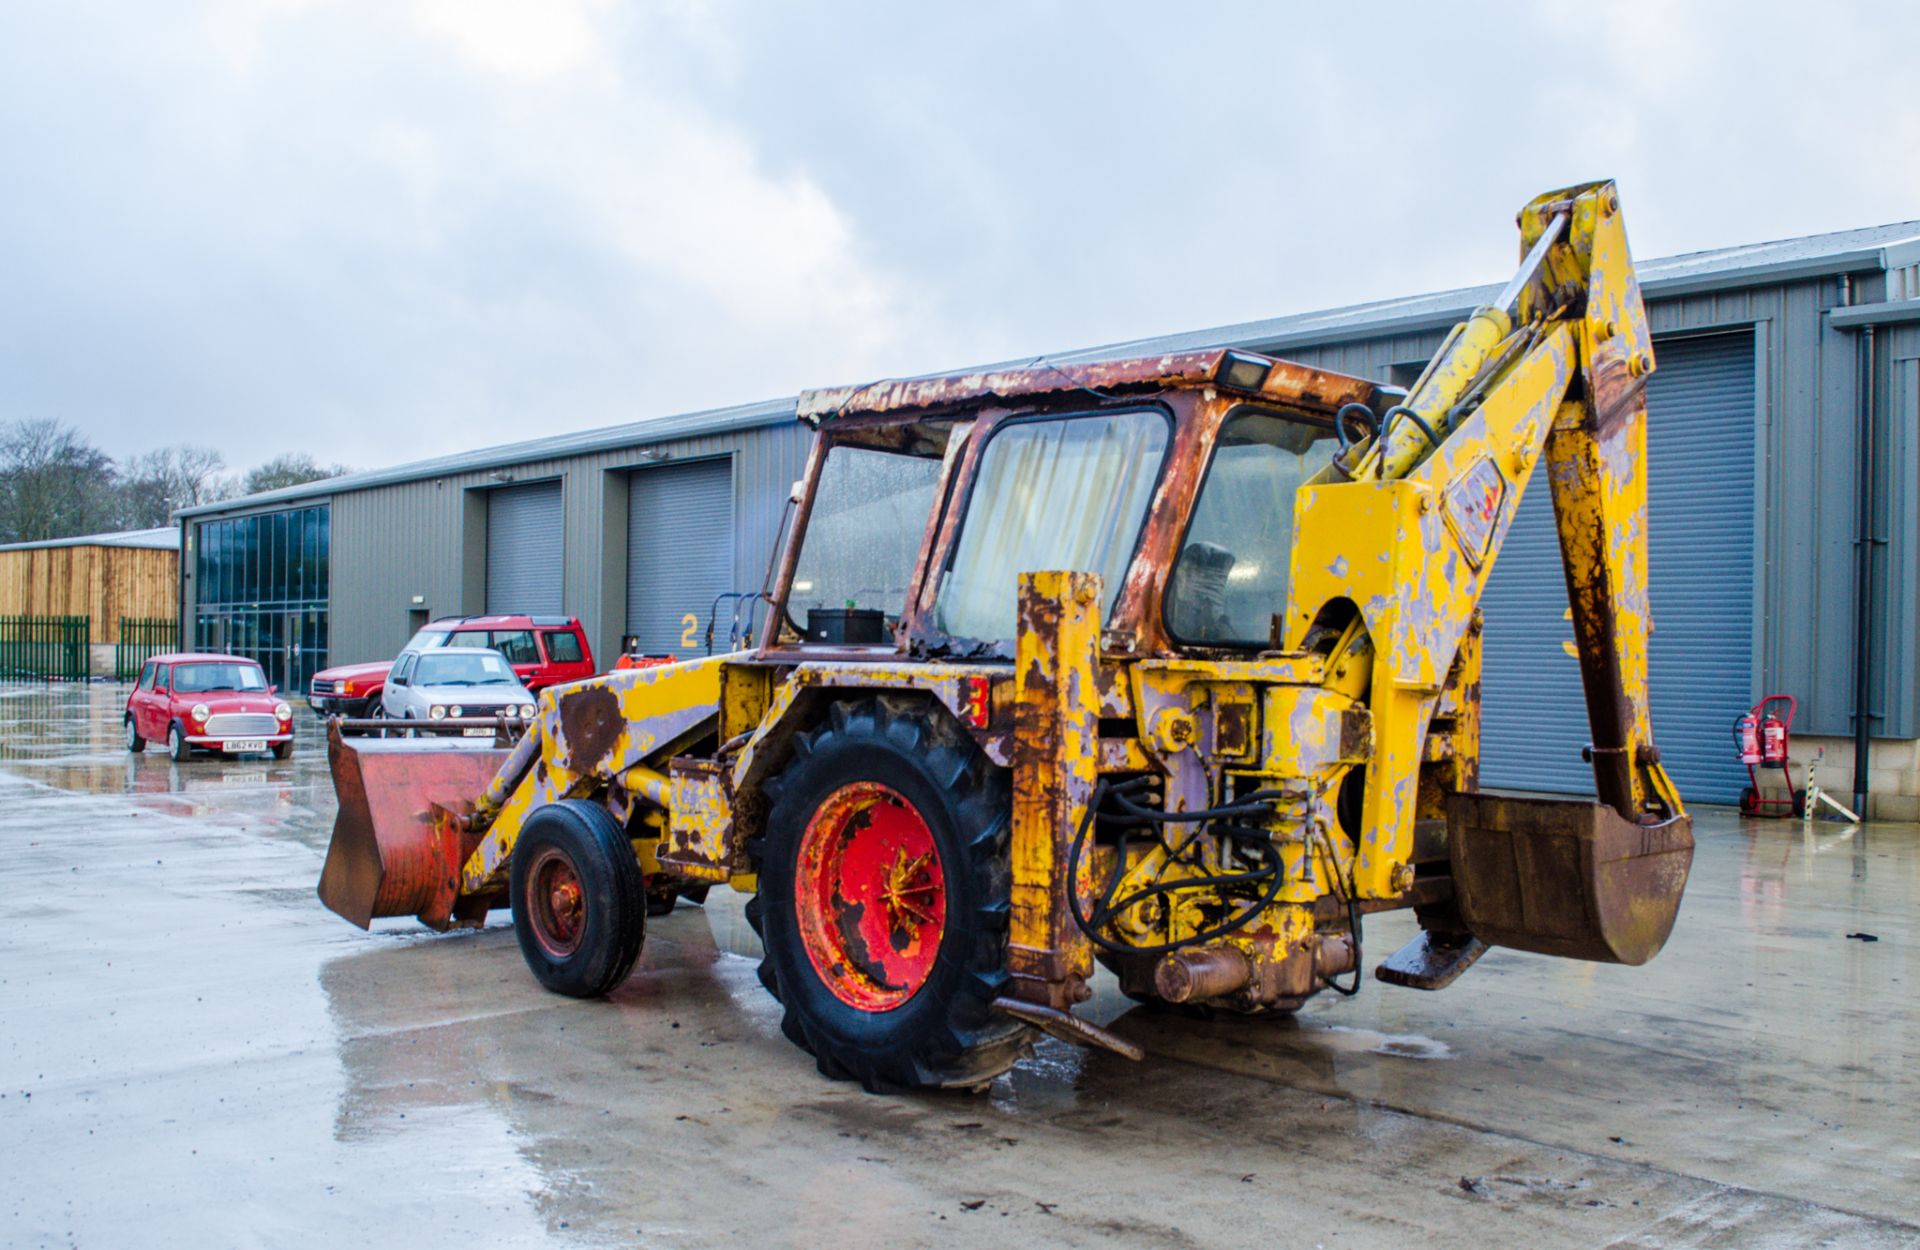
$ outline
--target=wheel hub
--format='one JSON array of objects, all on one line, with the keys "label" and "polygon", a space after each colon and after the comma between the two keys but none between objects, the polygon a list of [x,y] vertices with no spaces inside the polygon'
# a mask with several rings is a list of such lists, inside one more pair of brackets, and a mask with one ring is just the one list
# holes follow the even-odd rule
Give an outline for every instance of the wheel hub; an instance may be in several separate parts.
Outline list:
[{"label": "wheel hub", "polygon": [[569,857],[556,848],[543,849],[530,868],[528,876],[529,922],[536,940],[549,955],[559,958],[572,954],[579,946],[586,922],[587,906],[578,870]]},{"label": "wheel hub", "polygon": [[904,1004],[924,985],[935,965],[945,928],[947,900],[943,867],[931,830],[915,807],[898,792],[878,783],[860,781],[833,792],[817,809],[801,839],[794,881],[797,922],[809,959],[829,989],[846,1004],[869,1012],[887,1011]]}]

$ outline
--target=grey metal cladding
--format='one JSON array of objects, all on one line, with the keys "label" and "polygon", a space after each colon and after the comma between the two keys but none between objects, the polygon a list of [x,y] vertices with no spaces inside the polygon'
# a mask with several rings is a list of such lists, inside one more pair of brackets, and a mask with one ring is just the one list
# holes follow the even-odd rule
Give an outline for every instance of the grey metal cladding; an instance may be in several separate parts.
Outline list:
[{"label": "grey metal cladding", "polygon": [[[629,500],[626,633],[637,636],[643,654],[673,654],[683,659],[704,652],[704,639],[719,595],[759,589],[757,572],[750,587],[735,585],[734,480],[730,458],[639,469],[628,475]],[[725,650],[732,605],[723,603],[714,626],[715,650]]]},{"label": "grey metal cladding", "polygon": [[496,488],[487,493],[486,612],[557,614],[567,612],[565,597],[563,484],[559,480]]}]

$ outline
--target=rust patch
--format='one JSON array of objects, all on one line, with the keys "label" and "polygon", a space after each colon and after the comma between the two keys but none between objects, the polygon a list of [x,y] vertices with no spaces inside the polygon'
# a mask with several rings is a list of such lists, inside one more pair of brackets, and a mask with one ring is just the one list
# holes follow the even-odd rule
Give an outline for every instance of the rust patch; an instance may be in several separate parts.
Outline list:
[{"label": "rust patch", "polygon": [[567,767],[575,773],[591,773],[596,765],[609,757],[626,723],[617,693],[599,685],[565,691],[557,700],[562,742],[566,752]]},{"label": "rust patch", "polygon": [[1252,750],[1252,731],[1253,709],[1250,704],[1236,701],[1220,701],[1215,708],[1216,749],[1223,756],[1244,757]]}]

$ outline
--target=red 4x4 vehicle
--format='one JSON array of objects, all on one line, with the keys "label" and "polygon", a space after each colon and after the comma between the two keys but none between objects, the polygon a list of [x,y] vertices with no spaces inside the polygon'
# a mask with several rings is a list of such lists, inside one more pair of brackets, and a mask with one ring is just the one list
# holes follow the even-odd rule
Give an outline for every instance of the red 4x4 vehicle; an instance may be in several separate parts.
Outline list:
[{"label": "red 4x4 vehicle", "polygon": [[127,701],[124,716],[127,749],[138,754],[149,741],[166,743],[172,759],[184,762],[195,748],[229,754],[271,751],[276,758],[285,759],[292,753],[292,709],[268,683],[259,664],[251,659],[221,654],[184,653],[159,655],[149,659]]},{"label": "red 4x4 vehicle", "polygon": [[[596,672],[587,638],[577,618],[553,616],[491,615],[439,619],[422,628],[402,651],[454,646],[490,647],[504,655],[522,684],[535,693],[546,687],[594,676]],[[382,693],[393,661],[333,667],[315,674],[309,687],[308,704],[321,715],[380,715]]]}]

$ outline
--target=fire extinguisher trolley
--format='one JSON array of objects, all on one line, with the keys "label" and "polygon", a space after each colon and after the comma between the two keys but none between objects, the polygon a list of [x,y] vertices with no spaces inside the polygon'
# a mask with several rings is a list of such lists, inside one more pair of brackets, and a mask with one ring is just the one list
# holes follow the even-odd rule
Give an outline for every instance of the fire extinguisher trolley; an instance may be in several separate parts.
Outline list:
[{"label": "fire extinguisher trolley", "polygon": [[[1805,811],[1805,789],[1794,786],[1789,761],[1789,734],[1797,703],[1792,695],[1772,693],[1734,721],[1734,738],[1741,762],[1748,767],[1751,784],[1742,792],[1739,809],[1746,816],[1799,816]],[[1763,796],[1759,774],[1761,769],[1779,769],[1789,797],[1773,798]],[[1777,712],[1784,707],[1784,720]]]}]

